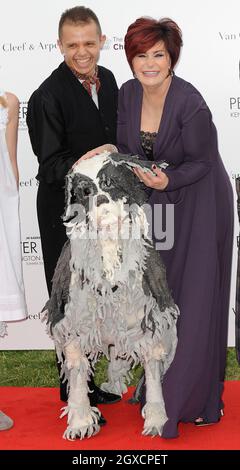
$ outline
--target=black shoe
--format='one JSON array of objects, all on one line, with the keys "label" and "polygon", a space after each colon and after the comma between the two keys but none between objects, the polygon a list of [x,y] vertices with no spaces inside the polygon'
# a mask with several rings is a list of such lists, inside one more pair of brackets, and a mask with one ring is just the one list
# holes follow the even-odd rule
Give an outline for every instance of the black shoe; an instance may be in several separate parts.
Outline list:
[{"label": "black shoe", "polygon": [[66,389],[63,389],[61,386],[60,389],[60,400],[64,402],[67,402],[68,400],[68,395]]},{"label": "black shoe", "polygon": [[101,426],[103,426],[107,424],[107,422],[103,415],[101,414],[98,419],[98,424]]},{"label": "black shoe", "polygon": [[201,421],[195,420],[194,422],[195,426],[200,427],[208,426],[216,424],[220,421],[220,417],[216,422],[210,422],[206,419],[198,418],[202,420]]},{"label": "black shoe", "polygon": [[112,393],[106,392],[102,390],[94,384],[93,392],[91,393],[89,393],[89,397],[91,406],[95,406],[97,404],[112,404],[117,402],[121,400],[121,396]]},{"label": "black shoe", "polygon": [[220,409],[220,416],[217,421],[213,422],[209,422],[208,419],[199,417],[194,422],[195,425],[199,427],[213,425],[213,424],[217,424],[224,415],[224,409]]},{"label": "black shoe", "polygon": [[[121,396],[119,395],[114,394],[102,391],[100,388],[95,385],[94,386],[94,390],[88,394],[91,406],[95,406],[98,404],[112,404],[117,402],[121,400]],[[65,388],[60,387],[60,400],[64,402],[68,402],[68,396]]]}]

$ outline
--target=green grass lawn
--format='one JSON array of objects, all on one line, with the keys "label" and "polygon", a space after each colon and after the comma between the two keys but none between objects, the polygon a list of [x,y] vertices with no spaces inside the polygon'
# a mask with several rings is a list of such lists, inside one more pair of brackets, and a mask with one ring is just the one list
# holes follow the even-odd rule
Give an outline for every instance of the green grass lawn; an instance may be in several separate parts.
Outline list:
[{"label": "green grass lawn", "polygon": [[[21,386],[44,387],[55,387],[59,385],[58,376],[55,359],[55,352],[51,350],[38,351],[0,351],[0,386]],[[238,364],[236,359],[235,348],[228,348],[226,376],[226,380],[240,380],[240,367]],[[96,383],[98,384],[104,381],[106,377],[106,368],[107,362],[105,358],[102,358],[98,363],[96,367],[95,378]],[[141,367],[139,366],[133,370],[133,379],[131,384],[135,385],[141,373]]]}]

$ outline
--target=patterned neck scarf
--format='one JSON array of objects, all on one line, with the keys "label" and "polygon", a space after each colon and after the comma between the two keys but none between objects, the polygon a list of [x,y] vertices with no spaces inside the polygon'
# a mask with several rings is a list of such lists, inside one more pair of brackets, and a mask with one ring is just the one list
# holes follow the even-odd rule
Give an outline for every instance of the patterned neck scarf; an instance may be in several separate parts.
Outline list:
[{"label": "patterned neck scarf", "polygon": [[90,76],[88,76],[81,74],[77,71],[76,70],[71,68],[71,70],[76,77],[83,82],[81,83],[85,89],[86,89],[90,96],[92,96],[91,87],[91,85],[95,84],[97,93],[98,93],[100,86],[100,81],[97,75],[98,75],[98,68],[97,65],[95,71],[94,75]]}]

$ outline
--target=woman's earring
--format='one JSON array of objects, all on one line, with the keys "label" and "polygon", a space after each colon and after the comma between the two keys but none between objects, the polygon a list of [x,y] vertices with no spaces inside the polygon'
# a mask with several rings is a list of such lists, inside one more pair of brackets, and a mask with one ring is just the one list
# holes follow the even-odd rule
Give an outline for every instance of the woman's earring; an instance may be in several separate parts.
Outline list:
[{"label": "woman's earring", "polygon": [[170,68],[169,69],[169,76],[173,77],[174,75],[174,70]]}]

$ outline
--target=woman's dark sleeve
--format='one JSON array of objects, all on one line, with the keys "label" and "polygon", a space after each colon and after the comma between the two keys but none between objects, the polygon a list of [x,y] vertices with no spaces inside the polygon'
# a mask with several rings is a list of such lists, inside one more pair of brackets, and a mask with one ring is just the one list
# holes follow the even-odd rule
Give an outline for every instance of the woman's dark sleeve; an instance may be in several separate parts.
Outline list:
[{"label": "woman's dark sleeve", "polygon": [[212,121],[211,114],[201,95],[197,94],[191,94],[186,102],[184,110],[182,114],[182,122],[181,137],[185,156],[183,162],[176,168],[164,170],[169,178],[169,183],[165,190],[166,191],[176,190],[196,182],[202,178],[210,171],[212,164],[211,156],[213,132],[216,132]]}]

